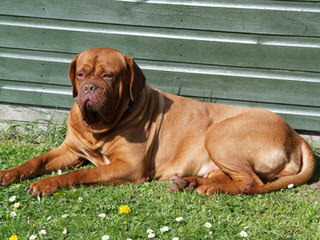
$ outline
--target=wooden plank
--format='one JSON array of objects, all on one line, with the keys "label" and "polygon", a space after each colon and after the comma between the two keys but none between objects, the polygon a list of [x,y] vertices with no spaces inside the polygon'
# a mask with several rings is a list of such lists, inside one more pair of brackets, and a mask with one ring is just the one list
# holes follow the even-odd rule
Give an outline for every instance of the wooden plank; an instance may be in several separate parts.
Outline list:
[{"label": "wooden plank", "polygon": [[[45,107],[47,106],[66,109],[70,108],[74,101],[71,96],[71,92],[67,89],[61,90],[59,91],[51,86],[42,85],[42,87],[37,84],[24,86],[22,83],[6,84],[2,81],[0,81],[0,103],[10,103]],[[279,104],[273,104],[253,102],[237,101],[225,99],[215,99],[207,97],[197,98],[198,100],[234,105],[236,105],[265,108],[281,114],[291,125],[292,127],[300,129],[306,129],[312,131],[319,131],[320,117],[320,108],[298,106],[294,106]]]},{"label": "wooden plank", "polygon": [[[293,72],[238,68],[232,67],[223,67],[208,65],[186,64],[152,61],[138,60],[137,63],[143,70],[147,78],[148,83],[152,86],[162,89],[166,87],[170,92],[177,93],[187,96],[194,96],[198,97],[207,96],[214,98],[276,103],[280,103],[313,106],[320,106],[319,98],[320,84],[320,73]],[[5,80],[52,84],[57,85],[70,86],[68,78],[68,68],[72,55],[68,54],[57,54],[57,53],[14,50],[0,48],[0,78]]]},{"label": "wooden plank", "polygon": [[71,91],[70,87],[55,86],[42,84],[26,83],[20,82],[6,81],[0,80],[0,102],[5,103],[25,104],[37,106],[47,106],[61,108],[69,108],[74,101],[71,95]]},{"label": "wooden plank", "polygon": [[47,83],[59,85],[68,85],[69,82],[68,77],[68,64],[61,62],[52,62],[41,60],[29,60],[23,59],[2,57],[0,52],[0,63],[1,61],[0,70],[0,79],[28,82],[43,83]]},{"label": "wooden plank", "polygon": [[217,0],[213,1],[201,0],[194,1],[188,0],[177,1],[171,0],[150,0],[146,1],[134,0],[115,0],[111,1],[99,0],[92,2],[84,0],[55,1],[49,0],[35,0],[31,1],[19,0],[2,0],[0,3],[0,14],[7,15],[39,17],[56,19],[119,24],[174,28],[237,32],[245,32],[269,34],[312,36],[320,36],[320,27],[319,23],[320,13],[320,3],[317,1],[274,1],[252,0]]},{"label": "wooden plank", "polygon": [[[230,99],[242,101],[251,101],[275,103],[282,103],[299,105],[314,106],[320,107],[319,97],[320,83],[318,82],[290,81],[275,79],[267,79],[232,76],[211,75],[187,73],[179,73],[177,74],[165,72],[144,71],[149,78],[148,79],[152,86],[159,88],[167,87],[170,92],[178,93],[185,96],[196,97],[206,96],[211,98]],[[166,83],[166,79],[173,79],[173,81]]]},{"label": "wooden plank", "polygon": [[36,19],[0,17],[0,47],[22,48],[37,50],[76,53],[92,47],[111,47],[121,50],[125,53],[143,59],[192,63],[213,64],[229,66],[282,69],[319,72],[320,52],[320,45],[319,38],[291,37],[281,37],[227,33],[218,33],[212,32],[162,29],[131,27],[95,24],[76,23],[63,21],[44,20],[40,22]]},{"label": "wooden plank", "polygon": [[9,49],[0,47],[0,79],[6,80],[21,81],[38,83],[42,83],[42,82],[59,85],[68,85],[68,66],[74,54],[66,54],[50,52],[43,52],[26,50],[16,49]]},{"label": "wooden plank", "polygon": [[292,127],[296,129],[303,130],[315,131],[319,133],[320,115],[320,108],[316,107],[309,107],[297,106],[278,104],[273,104],[253,102],[243,102],[231,100],[219,99],[213,100],[197,98],[201,100],[213,101],[217,103],[232,105],[254,107],[263,108],[277,113],[281,115]]}]

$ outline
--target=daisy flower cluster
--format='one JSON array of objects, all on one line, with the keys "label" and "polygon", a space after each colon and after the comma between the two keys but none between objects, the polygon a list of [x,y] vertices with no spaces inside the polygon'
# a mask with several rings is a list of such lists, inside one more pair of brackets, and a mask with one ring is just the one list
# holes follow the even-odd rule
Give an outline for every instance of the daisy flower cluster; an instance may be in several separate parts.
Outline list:
[{"label": "daisy flower cluster", "polygon": [[[154,230],[150,228],[146,229],[145,237],[146,239],[161,238],[165,236],[170,236],[169,232],[171,231],[170,227],[165,225],[166,226],[161,226],[158,230]],[[42,227],[40,231],[34,232],[26,238],[25,237],[22,239],[32,240],[43,239],[47,236],[47,231],[45,227]],[[17,216],[15,210],[19,209],[22,205],[21,203],[17,201],[17,196],[13,196],[8,199],[14,210],[8,215],[13,218]],[[127,205],[121,205],[118,209],[118,214],[128,214],[132,212],[131,208]],[[208,222],[204,222],[202,227],[208,229],[208,234],[211,235],[213,234],[212,230],[212,223]],[[240,231],[238,236],[242,238],[248,237],[247,231],[248,227],[244,227],[243,231]],[[174,220],[175,224],[180,224],[186,221],[182,216],[177,216]],[[102,240],[112,240],[112,235],[105,234],[99,237]],[[97,214],[97,218],[104,219],[107,217],[107,213],[102,212]],[[19,240],[19,236],[16,234],[12,234],[7,240]],[[54,218],[66,219],[70,217],[70,215],[66,213]],[[65,235],[69,234],[68,229],[66,228],[61,229],[61,235]],[[179,236],[172,236],[170,240],[180,240]],[[46,218],[47,221],[51,221],[53,218],[51,215]],[[80,203],[84,199],[80,198],[76,200]],[[129,223],[126,221],[122,223],[126,225]],[[125,240],[132,240],[134,239],[128,238]]]},{"label": "daisy flower cluster", "polygon": [[[150,228],[146,230],[146,238],[150,239],[157,238],[157,236],[158,236],[156,231]],[[160,227],[158,235],[159,234],[165,234],[169,232],[170,232],[170,227],[166,226],[161,226],[163,227]],[[119,213],[128,213],[132,210],[126,205],[119,207]],[[110,240],[112,239],[110,235],[103,235],[101,238],[101,240]],[[179,223],[184,221],[184,218],[180,216],[180,217],[175,218],[175,221]],[[180,240],[180,238],[178,237],[173,237],[172,240]],[[100,217],[104,217],[105,215],[106,214],[102,213],[98,215]],[[126,240],[132,240],[131,238],[127,238]]]},{"label": "daisy flower cluster", "polygon": [[17,196],[12,196],[7,200],[12,204],[13,204],[12,206],[13,208],[11,212],[10,212],[8,216],[12,217],[13,218],[17,216],[17,212],[16,212],[18,208],[19,208],[23,205],[19,202],[15,202],[17,201]]},{"label": "daisy flower cluster", "polygon": [[[13,218],[17,217],[17,209],[19,209],[22,205],[21,203],[17,201],[17,196],[11,196],[8,200],[12,205],[13,209],[8,215],[8,217],[12,217]],[[47,231],[44,226],[41,230],[28,236],[27,239],[30,240],[42,239],[47,235]],[[19,236],[17,234],[13,234],[7,239],[10,240],[19,240]],[[60,216],[62,217],[60,218],[64,219],[70,216],[68,214],[64,214]],[[62,232],[63,235],[67,234],[67,230],[65,227]],[[52,220],[52,216],[49,216],[45,219],[48,221]],[[32,221],[28,220],[28,223]],[[25,239],[24,237],[23,239]]]},{"label": "daisy flower cluster", "polygon": [[[147,229],[146,234],[147,232],[147,238],[152,239],[152,238],[156,238],[157,237],[156,232],[152,229]],[[169,232],[170,230],[171,229],[167,226],[162,226],[159,230],[159,232],[163,234]],[[176,216],[175,221],[179,223],[179,222],[183,222],[184,220],[184,218],[180,216],[181,217],[177,217]],[[173,237],[172,240],[180,240],[180,238],[178,237]]]}]

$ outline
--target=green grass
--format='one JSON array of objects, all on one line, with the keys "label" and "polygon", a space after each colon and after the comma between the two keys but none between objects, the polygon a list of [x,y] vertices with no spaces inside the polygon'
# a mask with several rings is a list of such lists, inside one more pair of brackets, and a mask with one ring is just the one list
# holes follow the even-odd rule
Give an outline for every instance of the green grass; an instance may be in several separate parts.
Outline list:
[{"label": "green grass", "polygon": [[[280,239],[300,239],[310,240],[320,239],[320,193],[310,189],[305,186],[262,195],[246,196],[216,195],[208,197],[186,192],[172,194],[167,191],[168,182],[155,181],[138,185],[134,185],[91,187],[81,187],[71,190],[62,190],[50,197],[38,199],[27,194],[24,190],[34,179],[24,182],[0,188],[0,239],[7,239],[14,234],[18,235],[19,239],[28,239],[31,234],[38,234],[38,239],[100,239],[104,235],[109,235],[111,239],[147,239],[147,229],[153,229],[156,235],[156,239],[171,239],[176,236],[183,240],[190,239],[242,239],[239,234],[243,230],[247,232],[247,239]],[[48,130],[39,130],[34,122],[20,127],[12,125],[9,129],[0,132],[0,169],[4,169],[18,164],[60,144],[63,139],[65,132],[65,126],[48,126]],[[131,212],[127,214],[120,214],[118,210],[121,205],[127,205],[131,208]],[[13,209],[13,203],[8,200],[12,196],[16,196],[21,205],[18,209]],[[162,226],[168,226],[171,231],[164,233],[159,232]],[[37,233],[45,227],[47,235],[41,236]],[[181,222],[176,222],[175,218],[181,216],[185,219]],[[213,226],[209,229],[203,225],[209,221]],[[12,211],[16,211],[17,217],[9,216]],[[106,213],[105,219],[97,216],[101,213]],[[63,214],[68,214],[68,218],[62,218]],[[67,228],[67,234],[61,233]]]}]

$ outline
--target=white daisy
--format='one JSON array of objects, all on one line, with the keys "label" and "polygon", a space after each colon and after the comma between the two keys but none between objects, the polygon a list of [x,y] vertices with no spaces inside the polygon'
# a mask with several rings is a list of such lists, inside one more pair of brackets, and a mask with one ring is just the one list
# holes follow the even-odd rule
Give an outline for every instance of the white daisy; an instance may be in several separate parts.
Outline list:
[{"label": "white daisy", "polygon": [[145,232],[149,233],[153,233],[155,231],[152,229],[147,229],[147,231]]},{"label": "white daisy", "polygon": [[213,227],[211,226],[213,225],[209,222],[205,222],[207,223],[204,223],[204,227],[209,228]]},{"label": "white daisy", "polygon": [[65,227],[62,233],[63,234],[65,234],[66,236],[67,232],[67,229]]},{"label": "white daisy", "polygon": [[38,237],[37,236],[35,233],[33,236],[32,234],[29,238],[29,240],[34,240]]},{"label": "white daisy", "polygon": [[247,232],[243,231],[242,231],[238,234],[242,237],[248,237],[248,236]]},{"label": "white daisy", "polygon": [[168,226],[164,226],[160,228],[160,232],[168,232],[170,230]]},{"label": "white daisy", "polygon": [[10,203],[11,202],[15,202],[16,200],[16,196],[13,196],[9,198]]},{"label": "white daisy", "polygon": [[20,204],[22,203],[18,202],[14,204],[14,208],[18,208],[22,205]]},{"label": "white daisy", "polygon": [[9,216],[12,217],[16,217],[17,215],[15,211],[11,211],[13,212],[10,212]]},{"label": "white daisy", "polygon": [[109,240],[110,238],[110,236],[108,235],[103,235],[101,239],[102,240]]},{"label": "white daisy", "polygon": [[156,236],[154,232],[150,232],[152,233],[149,233],[147,237],[150,238],[155,238],[155,236]]},{"label": "white daisy", "polygon": [[46,235],[47,233],[45,229],[43,229],[39,231],[39,234],[42,235]]},{"label": "white daisy", "polygon": [[98,214],[98,217],[103,218],[107,217],[106,216],[106,214],[105,213],[102,213]]},{"label": "white daisy", "polygon": [[179,216],[181,217],[177,217],[175,220],[178,222],[182,222],[184,220],[183,217]]}]

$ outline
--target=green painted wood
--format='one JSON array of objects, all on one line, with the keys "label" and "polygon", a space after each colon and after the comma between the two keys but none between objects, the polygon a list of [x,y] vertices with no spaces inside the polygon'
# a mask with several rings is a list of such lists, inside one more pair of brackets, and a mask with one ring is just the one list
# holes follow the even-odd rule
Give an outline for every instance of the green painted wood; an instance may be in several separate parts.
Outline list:
[{"label": "green painted wood", "polygon": [[38,83],[44,82],[49,84],[64,85],[68,85],[68,65],[75,54],[66,54],[50,52],[32,51],[28,50],[0,48],[0,79],[29,82]]},{"label": "green painted wood", "polygon": [[[72,105],[74,101],[71,96],[71,92],[69,88],[55,88],[49,85],[41,84],[19,83],[21,82],[4,81],[0,80],[0,102],[9,103],[13,101],[16,103],[47,107],[47,106],[67,109]],[[254,107],[261,107],[280,113],[294,128],[318,131],[320,112],[319,108],[305,107],[296,107],[279,104],[267,104],[252,102],[243,102],[221,99],[199,98],[199,100],[220,103],[234,105],[242,105]]]},{"label": "green painted wood", "polygon": [[70,85],[67,74],[70,60],[74,54],[92,47],[114,47],[129,55],[134,56],[147,77],[149,84],[162,90],[210,102],[266,108],[279,113],[295,128],[306,130],[319,131],[320,121],[320,102],[318,97],[320,90],[320,72],[319,68],[320,48],[320,1],[228,0],[209,1],[205,0],[183,0],[179,1],[157,0],[140,1],[130,0],[98,0],[91,2],[80,0],[61,1],[41,0],[26,1],[18,0],[1,0],[0,8],[0,103],[12,103],[48,107],[69,108],[73,102]]},{"label": "green painted wood", "polygon": [[[275,104],[263,104],[255,102],[243,102],[224,100],[219,100],[219,99],[214,102],[225,104],[244,106],[264,108],[280,114],[283,118],[287,120],[291,127],[301,130],[306,130],[319,132],[320,110],[319,108],[300,107],[287,105]],[[198,100],[203,100],[202,98]]]},{"label": "green painted wood", "polygon": [[285,69],[305,71],[319,71],[320,53],[320,38],[267,36],[227,33],[218,33],[212,32],[147,28],[78,23],[74,23],[63,21],[42,20],[40,23],[38,19],[14,18],[0,16],[0,46],[12,48],[24,48],[45,51],[67,52],[76,53],[88,48],[101,46],[117,48],[130,55],[143,59],[192,63],[212,64],[243,67]]},{"label": "green painted wood", "polygon": [[[319,98],[319,83],[315,82],[291,81],[280,81],[277,79],[266,79],[243,77],[224,76],[218,75],[183,73],[174,73],[145,71],[146,75],[149,76],[150,83],[155,87],[160,88],[167,86],[173,90],[169,92],[178,93],[185,96],[195,97],[200,96],[206,96],[212,98],[216,98],[231,99],[241,101],[248,101],[276,103],[282,103],[298,105],[315,106],[320,107]],[[167,79],[171,79],[171,81],[166,82]]]},{"label": "green painted wood", "polygon": [[317,1],[312,2],[306,1],[274,1],[252,0],[217,0],[213,1],[201,0],[195,1],[187,0],[181,1],[167,0],[147,1],[135,0],[137,1],[96,0],[92,3],[85,0],[71,0],[67,1],[37,0],[30,1],[20,0],[2,0],[0,3],[0,14],[37,17],[56,19],[63,19],[79,21],[134,25],[160,27],[196,29],[218,31],[241,32],[246,32],[268,34],[272,34],[310,36],[320,36],[320,27],[319,23],[320,15],[320,3]]},{"label": "green painted wood", "polygon": [[[320,80],[320,73],[311,73],[293,72],[252,69],[247,69],[230,67],[206,66],[195,64],[183,64],[140,60],[137,62],[144,72],[150,85],[161,89],[168,87],[171,92],[187,96],[199,97],[206,96],[213,98],[247,101],[293,104],[297,105],[314,106],[320,106],[319,96]],[[53,84],[58,85],[70,86],[68,75],[69,62],[71,61],[72,55],[62,54],[60,55],[47,52],[33,56],[30,51],[0,49],[0,63],[0,79],[16,81]]]},{"label": "green painted wood", "polygon": [[73,102],[71,91],[70,87],[55,86],[44,84],[27,83],[21,82],[10,81],[0,80],[0,102],[6,103],[27,104],[39,106],[55,107],[62,108],[69,108]]},{"label": "green painted wood", "polygon": [[68,64],[59,62],[52,62],[32,60],[20,59],[5,58],[0,56],[0,79],[27,82],[31,82],[42,83],[42,82],[59,85],[68,85]]}]

